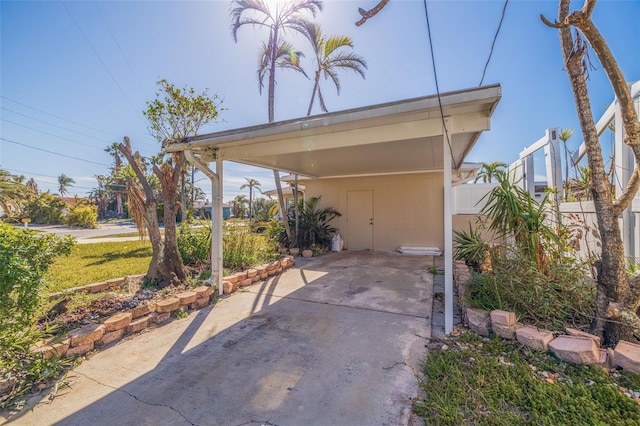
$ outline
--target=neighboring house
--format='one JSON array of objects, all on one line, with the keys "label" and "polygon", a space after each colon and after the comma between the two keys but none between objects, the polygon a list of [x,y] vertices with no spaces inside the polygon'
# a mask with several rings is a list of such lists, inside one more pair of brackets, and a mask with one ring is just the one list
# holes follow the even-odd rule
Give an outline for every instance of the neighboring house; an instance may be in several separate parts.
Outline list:
[{"label": "neighboring house", "polygon": [[[465,175],[464,160],[482,132],[490,129],[490,118],[501,97],[501,85],[488,86],[370,106],[297,119],[202,135],[187,143],[170,145],[168,151],[184,151],[188,159],[219,183],[213,192],[221,192],[223,161],[231,161],[283,171],[305,177],[305,197],[322,196],[321,205],[335,208],[343,214],[332,223],[340,232],[348,250],[392,251],[401,246],[434,246],[443,249],[445,256],[445,330],[450,331],[452,327],[452,226],[453,220],[452,185],[455,177]],[[221,228],[213,238],[221,243]],[[216,174],[209,168],[208,163],[215,163]]]}]

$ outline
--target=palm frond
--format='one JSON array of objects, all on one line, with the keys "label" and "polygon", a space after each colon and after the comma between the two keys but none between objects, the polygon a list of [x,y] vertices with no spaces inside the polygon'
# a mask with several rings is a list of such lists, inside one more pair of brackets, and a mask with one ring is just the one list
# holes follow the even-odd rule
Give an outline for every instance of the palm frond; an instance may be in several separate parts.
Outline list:
[{"label": "palm frond", "polygon": [[334,36],[329,37],[325,39],[323,53],[324,57],[328,57],[336,50],[342,47],[347,46],[353,48],[353,42],[351,38],[347,36]]}]

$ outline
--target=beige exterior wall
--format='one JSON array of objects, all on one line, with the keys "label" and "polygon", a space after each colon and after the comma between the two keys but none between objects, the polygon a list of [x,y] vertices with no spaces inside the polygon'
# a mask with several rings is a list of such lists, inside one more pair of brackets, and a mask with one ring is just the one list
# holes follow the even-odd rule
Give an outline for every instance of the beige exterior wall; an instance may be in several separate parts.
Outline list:
[{"label": "beige exterior wall", "polygon": [[306,197],[322,196],[321,203],[322,207],[334,207],[343,215],[331,221],[345,241],[345,248],[349,249],[349,223],[347,215],[348,209],[348,192],[368,190],[373,191],[373,251],[392,251],[401,246],[434,246],[443,249],[443,174],[439,172],[427,173],[348,178],[305,180]]}]

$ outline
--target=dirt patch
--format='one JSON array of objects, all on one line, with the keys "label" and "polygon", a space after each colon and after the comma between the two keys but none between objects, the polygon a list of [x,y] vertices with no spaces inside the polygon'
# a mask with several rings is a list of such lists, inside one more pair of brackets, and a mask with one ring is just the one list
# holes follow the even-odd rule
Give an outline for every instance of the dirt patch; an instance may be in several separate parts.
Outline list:
[{"label": "dirt patch", "polygon": [[[117,313],[130,310],[146,302],[157,302],[189,289],[187,285],[169,286],[160,290],[156,289],[142,288],[142,280],[130,281],[124,286],[116,291],[107,291],[91,295],[81,294],[69,295],[57,302],[47,310],[46,314],[39,318],[38,323],[40,327],[50,329],[54,335],[63,335],[72,330],[88,324],[99,323]],[[92,299],[89,303],[82,303],[88,296]]]}]

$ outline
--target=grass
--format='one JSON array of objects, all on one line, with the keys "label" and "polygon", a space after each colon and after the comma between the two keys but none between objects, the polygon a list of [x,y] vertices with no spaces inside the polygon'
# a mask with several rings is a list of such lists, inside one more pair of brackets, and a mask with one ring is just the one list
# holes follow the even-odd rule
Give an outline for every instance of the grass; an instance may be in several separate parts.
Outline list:
[{"label": "grass", "polygon": [[497,425],[640,425],[640,404],[622,393],[619,387],[640,391],[640,376],[620,371],[609,372],[603,368],[568,365],[557,360],[547,353],[534,352],[520,344],[504,342],[499,338],[484,340],[467,331],[457,338],[447,341],[448,350],[430,352],[423,365],[424,379],[420,382],[425,397],[414,404],[414,410],[430,425],[458,425],[462,424]]},{"label": "grass", "polygon": [[110,242],[90,244],[78,244],[74,247],[70,256],[58,258],[49,270],[48,278],[45,288],[45,292],[55,292],[70,288],[128,275],[146,273],[151,257],[151,244],[147,241],[128,241],[126,242]]}]

